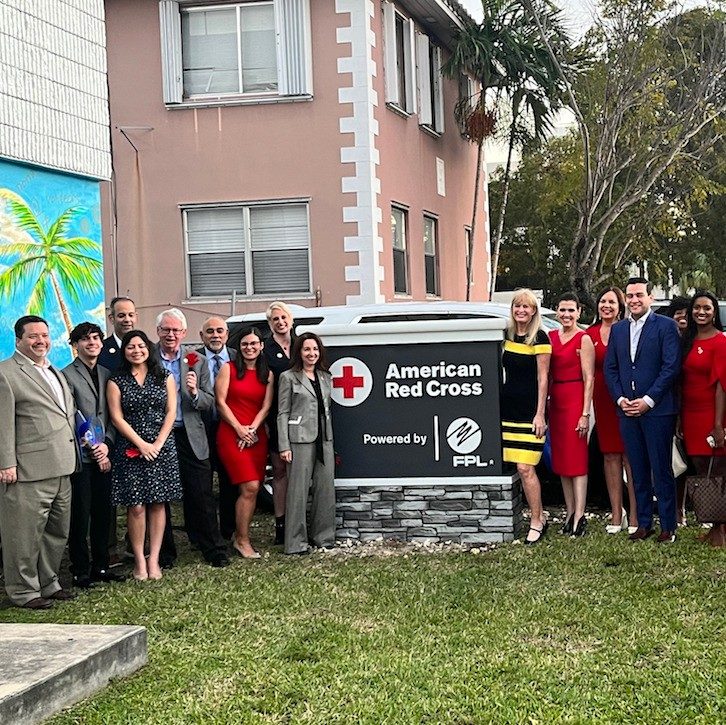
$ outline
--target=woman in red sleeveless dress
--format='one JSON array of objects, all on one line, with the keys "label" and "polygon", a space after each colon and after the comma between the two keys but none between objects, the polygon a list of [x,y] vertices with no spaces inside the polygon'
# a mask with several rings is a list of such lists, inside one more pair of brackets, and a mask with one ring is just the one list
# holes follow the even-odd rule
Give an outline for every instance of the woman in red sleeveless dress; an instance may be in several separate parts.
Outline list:
[{"label": "woman in red sleeveless dress", "polygon": [[[684,353],[682,373],[682,395],[681,424],[686,450],[699,474],[706,475],[711,458],[715,456],[712,471],[713,476],[726,474],[726,453],[724,428],[726,424],[726,341],[719,318],[718,300],[712,293],[699,289],[691,300],[688,316],[688,326],[684,334]],[[726,522],[715,522],[705,540],[720,547],[726,546]]]},{"label": "woman in red sleeveless dress", "polygon": [[585,509],[587,492],[589,419],[593,390],[594,366],[594,349],[592,340],[576,325],[581,313],[579,299],[572,292],[560,296],[557,307],[557,318],[563,328],[549,333],[552,346],[552,353],[550,365],[550,427],[553,471],[561,477],[567,512],[563,533],[578,536],[584,535],[586,526]]},{"label": "woman in red sleeveless dress", "polygon": [[243,558],[259,558],[260,554],[252,547],[249,534],[250,523],[255,510],[257,494],[260,484],[264,477],[268,451],[268,436],[263,424],[270,408],[273,392],[273,376],[262,353],[263,342],[260,332],[253,327],[242,331],[237,358],[223,366],[218,374],[215,386],[216,405],[220,420],[217,436],[217,451],[232,483],[241,487],[235,506],[236,529],[233,546]]},{"label": "woman in red sleeveless dress", "polygon": [[[593,341],[595,357],[593,403],[599,448],[603,455],[605,479],[612,510],[611,523],[606,526],[606,532],[614,535],[627,528],[630,534],[637,530],[637,512],[631,472],[624,450],[624,444],[621,436],[616,406],[610,395],[605,382],[603,367],[609,341],[610,332],[612,325],[624,318],[626,308],[624,294],[618,287],[610,287],[602,291],[596,300],[597,322],[587,329],[586,333]],[[627,485],[629,501],[629,519],[633,526],[629,526],[623,505],[623,485]],[[627,482],[623,476],[624,467],[627,475]]]}]

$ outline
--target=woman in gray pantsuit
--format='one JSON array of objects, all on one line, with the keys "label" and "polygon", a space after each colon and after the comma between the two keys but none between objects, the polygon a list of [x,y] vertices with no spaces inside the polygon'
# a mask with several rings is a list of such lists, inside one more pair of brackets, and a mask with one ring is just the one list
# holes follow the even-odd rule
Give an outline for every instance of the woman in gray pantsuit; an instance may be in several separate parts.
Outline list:
[{"label": "woman in gray pantsuit", "polygon": [[[315,546],[328,548],[334,545],[335,529],[334,455],[330,411],[332,380],[325,359],[324,347],[318,336],[312,333],[304,333],[296,339],[291,356],[291,368],[280,375],[277,424],[278,430],[280,457],[288,465],[288,486],[286,503],[285,554],[304,554],[308,552],[310,542]],[[309,530],[306,521],[307,500],[312,487],[312,503]]]}]

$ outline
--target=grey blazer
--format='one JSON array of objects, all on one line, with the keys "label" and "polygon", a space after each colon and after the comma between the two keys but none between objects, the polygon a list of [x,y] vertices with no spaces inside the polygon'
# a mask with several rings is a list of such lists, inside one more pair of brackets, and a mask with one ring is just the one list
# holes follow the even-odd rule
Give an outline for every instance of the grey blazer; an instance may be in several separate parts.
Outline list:
[{"label": "grey blazer", "polygon": [[[97,416],[103,424],[105,433],[106,442],[112,445],[115,440],[115,429],[110,422],[106,399],[106,384],[111,374],[108,369],[99,364],[97,365],[99,388],[97,393],[88,369],[79,358],[77,358],[61,371],[65,377],[71,390],[77,408],[88,421]],[[83,459],[87,462],[91,460],[86,450],[82,450]]]},{"label": "grey blazer", "polygon": [[17,353],[0,363],[0,468],[17,467],[18,481],[37,481],[68,475],[76,470],[79,465],[75,431],[75,404],[66,380],[54,367],[63,390],[66,410],[62,408],[49,385],[42,379],[29,360]]},{"label": "grey blazer", "polygon": [[[202,412],[212,410],[214,403],[214,395],[206,358],[191,347],[187,348],[182,347],[180,370],[181,384],[181,406],[183,423],[192,449],[196,457],[200,460],[209,459],[209,446],[205,427],[202,416]],[[184,380],[190,369],[197,373],[198,395],[196,401],[189,395],[184,384]],[[187,355],[192,352],[198,357],[195,364],[190,368],[187,361]],[[155,352],[161,361],[158,342],[155,346]]]},{"label": "grey blazer", "polygon": [[[317,436],[317,400],[312,383],[303,371],[288,370],[282,373],[279,379],[278,408],[277,424],[280,451],[290,450],[290,443],[313,443]],[[332,375],[323,371],[318,371],[325,408],[326,425],[323,434],[324,440],[332,440],[332,427],[330,409],[332,386]]]}]

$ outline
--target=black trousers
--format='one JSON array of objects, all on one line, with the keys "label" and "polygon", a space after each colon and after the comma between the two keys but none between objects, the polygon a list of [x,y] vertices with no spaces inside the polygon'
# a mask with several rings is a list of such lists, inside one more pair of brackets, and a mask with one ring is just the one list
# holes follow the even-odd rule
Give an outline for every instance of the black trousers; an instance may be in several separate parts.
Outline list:
[{"label": "black trousers", "polygon": [[[209,459],[199,460],[194,453],[184,427],[174,428],[175,439],[183,493],[183,505],[185,521],[185,527],[189,540],[197,546],[206,560],[211,561],[226,553],[226,545],[220,535],[212,486],[212,472]],[[172,535],[170,507],[167,503],[166,524],[160,557],[161,564],[169,563],[175,559],[177,554]]]},{"label": "black trousers", "polygon": [[[109,533],[113,510],[111,504],[111,473],[102,473],[94,462],[83,463],[80,471],[71,475],[71,486],[72,490],[70,527],[68,547],[72,573],[80,578],[89,575],[91,568],[95,571],[106,570],[109,564]],[[88,543],[90,529],[90,558]]]},{"label": "black trousers", "polygon": [[207,428],[210,453],[210,463],[212,470],[216,472],[218,477],[219,492],[218,501],[220,531],[222,538],[226,541],[230,540],[236,530],[235,507],[240,487],[231,483],[229,476],[224,465],[217,454],[216,437],[219,422],[215,421]]}]

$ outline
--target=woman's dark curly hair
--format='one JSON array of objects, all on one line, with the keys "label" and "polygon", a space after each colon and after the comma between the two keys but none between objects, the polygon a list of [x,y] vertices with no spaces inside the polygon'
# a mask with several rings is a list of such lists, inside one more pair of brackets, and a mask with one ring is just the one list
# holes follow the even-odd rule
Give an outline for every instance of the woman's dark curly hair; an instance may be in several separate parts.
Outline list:
[{"label": "woman's dark curly hair", "polygon": [[127,359],[125,353],[128,346],[131,340],[136,337],[140,338],[144,343],[148,349],[149,355],[146,362],[148,373],[152,378],[161,383],[163,383],[166,377],[166,371],[160,362],[153,345],[144,331],[140,330],[131,330],[123,336],[121,344],[121,351],[122,361],[119,369],[125,373],[131,373],[131,364]]}]

